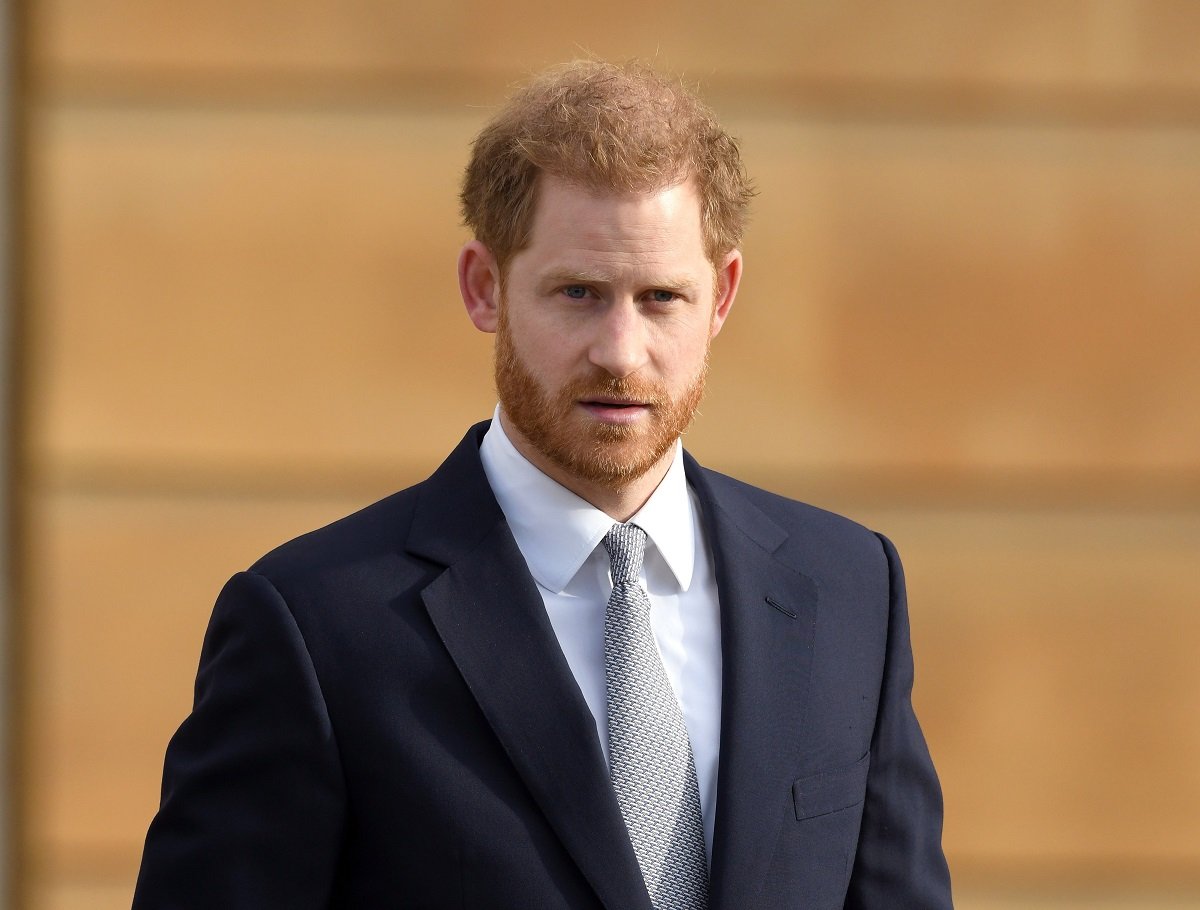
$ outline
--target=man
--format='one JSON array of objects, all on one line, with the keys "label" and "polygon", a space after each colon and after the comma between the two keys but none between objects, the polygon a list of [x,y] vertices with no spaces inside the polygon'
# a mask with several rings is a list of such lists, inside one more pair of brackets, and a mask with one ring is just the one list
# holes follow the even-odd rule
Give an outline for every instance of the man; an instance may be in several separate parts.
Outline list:
[{"label": "man", "polygon": [[202,655],[194,709],[168,747],[162,805],[150,828],[134,907],[279,908],[841,908],[950,908],[937,780],[910,704],[912,665],[901,569],[890,543],[849,521],[701,469],[679,446],[703,393],[710,343],[730,313],[741,275],[740,235],[750,191],[734,143],[692,95],[646,68],[585,62],[550,71],[518,94],[477,138],[461,195],[473,237],[459,257],[460,292],[474,326],[495,335],[496,419],[476,426],[429,480],[280,548],[229,582],[217,603]]}]

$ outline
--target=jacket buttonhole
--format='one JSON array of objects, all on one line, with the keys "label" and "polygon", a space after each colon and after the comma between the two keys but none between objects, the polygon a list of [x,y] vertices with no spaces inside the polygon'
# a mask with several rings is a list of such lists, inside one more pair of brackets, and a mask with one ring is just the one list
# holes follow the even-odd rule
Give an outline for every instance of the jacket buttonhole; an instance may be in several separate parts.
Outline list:
[{"label": "jacket buttonhole", "polygon": [[797,613],[782,604],[770,595],[766,595],[765,600],[773,607],[780,612],[792,619],[797,619]]}]

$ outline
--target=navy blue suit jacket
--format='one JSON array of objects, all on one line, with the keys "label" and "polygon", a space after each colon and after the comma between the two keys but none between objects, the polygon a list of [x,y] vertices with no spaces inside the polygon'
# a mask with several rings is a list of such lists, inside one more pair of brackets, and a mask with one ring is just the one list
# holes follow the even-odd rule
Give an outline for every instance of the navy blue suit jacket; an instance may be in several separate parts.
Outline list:
[{"label": "navy blue suit jacket", "polygon": [[[276,550],[230,581],[217,602],[202,652],[193,709],[168,746],[161,808],[149,829],[134,909],[477,908],[651,910],[611,787],[596,727],[554,636],[541,599],[482,471],[478,448],[487,424],[479,424],[430,479]],[[687,478],[699,497],[714,557],[722,617],[724,675],[720,759],[710,906],[715,910],[833,909],[938,910],[951,907],[948,874],[940,843],[942,797],[910,700],[913,668],[901,567],[889,542],[849,521],[703,469],[688,457]]]}]

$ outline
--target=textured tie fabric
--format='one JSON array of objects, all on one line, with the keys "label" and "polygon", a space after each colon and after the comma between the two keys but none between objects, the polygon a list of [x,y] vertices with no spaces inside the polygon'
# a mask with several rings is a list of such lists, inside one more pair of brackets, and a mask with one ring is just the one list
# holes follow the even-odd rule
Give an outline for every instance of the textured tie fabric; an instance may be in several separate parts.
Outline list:
[{"label": "textured tie fabric", "polygon": [[634,524],[616,524],[602,541],[610,557],[613,586],[607,609],[604,640],[611,778],[623,817],[655,910],[704,910],[707,906],[707,863],[695,765],[680,706],[663,667],[650,622],[650,601],[639,580],[647,533]]}]

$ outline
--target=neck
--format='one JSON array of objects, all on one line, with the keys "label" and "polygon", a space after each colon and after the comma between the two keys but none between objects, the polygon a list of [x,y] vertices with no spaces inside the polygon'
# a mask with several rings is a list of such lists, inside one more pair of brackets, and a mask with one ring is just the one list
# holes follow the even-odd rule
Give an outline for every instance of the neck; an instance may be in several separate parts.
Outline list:
[{"label": "neck", "polygon": [[544,456],[514,427],[501,411],[501,420],[505,433],[519,453],[543,473],[590,504],[618,522],[626,522],[640,510],[657,488],[669,469],[675,457],[674,445],[644,474],[619,486],[578,477]]}]

